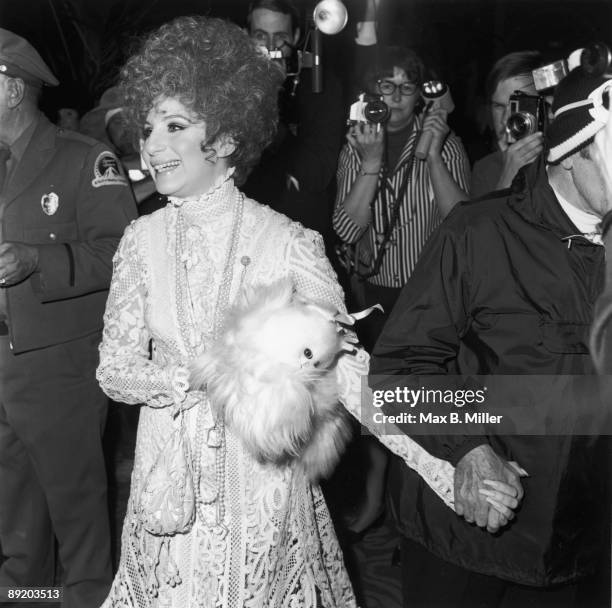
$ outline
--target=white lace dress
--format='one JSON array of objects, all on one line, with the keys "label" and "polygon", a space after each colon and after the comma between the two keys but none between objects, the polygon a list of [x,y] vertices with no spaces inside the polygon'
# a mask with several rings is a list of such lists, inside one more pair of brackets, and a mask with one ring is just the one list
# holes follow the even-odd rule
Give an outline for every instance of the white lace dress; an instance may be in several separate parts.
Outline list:
[{"label": "white lace dress", "polygon": [[[218,448],[196,433],[197,412],[206,431],[214,425],[205,393],[188,393],[188,406],[184,420],[201,473],[200,484],[203,495],[222,497],[224,510],[219,510],[219,499],[200,505],[195,522],[187,533],[164,538],[145,531],[137,513],[143,481],[180,419],[171,415],[182,397],[177,395],[174,378],[187,364],[190,351],[203,352],[212,341],[217,296],[225,281],[231,303],[243,285],[268,283],[290,276],[299,292],[312,299],[329,302],[344,311],[343,295],[327,259],[319,235],[251,200],[245,199],[231,279],[228,286],[227,255],[236,221],[234,211],[241,196],[229,178],[196,201],[175,201],[150,216],[142,217],[127,228],[114,260],[114,272],[106,312],[98,375],[101,386],[112,399],[127,403],[142,403],[129,501],[123,529],[120,565],[105,607],[235,608],[342,608],[356,605],[330,517],[319,487],[310,485],[296,467],[272,467],[255,462],[226,428],[223,475],[218,475]],[[420,472],[448,504],[452,501],[452,469],[424,452],[406,437],[388,436],[383,442]],[[352,414],[359,416],[361,379],[368,369],[367,353],[359,351],[357,355],[344,355],[337,366],[342,402]],[[184,303],[179,294],[187,292],[193,316],[186,336]],[[154,348],[149,361],[149,340]],[[219,522],[228,533],[219,533]]]}]

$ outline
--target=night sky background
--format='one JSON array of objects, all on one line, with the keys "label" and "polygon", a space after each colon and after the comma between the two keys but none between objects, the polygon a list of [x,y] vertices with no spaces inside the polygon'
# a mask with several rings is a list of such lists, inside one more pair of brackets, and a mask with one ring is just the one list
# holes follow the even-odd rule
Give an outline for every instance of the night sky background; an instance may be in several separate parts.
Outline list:
[{"label": "night sky background", "polygon": [[[463,138],[473,118],[483,110],[482,88],[487,71],[498,57],[510,51],[532,49],[541,50],[551,61],[567,56],[572,50],[595,40],[600,40],[612,45],[612,0],[383,0],[379,18],[379,37],[383,43],[403,43],[416,49],[438,76],[449,83],[457,108],[450,122]],[[229,18],[243,26],[249,2],[244,0],[0,0],[0,26],[26,37],[40,52],[62,83],[60,87],[44,91],[43,109],[52,117],[58,107],[75,107],[82,113],[92,107],[103,91],[112,84],[117,72],[139,35],[178,15],[201,14]],[[355,33],[354,24],[362,16],[363,0],[345,0],[350,20],[344,31],[335,36],[325,36],[325,60],[341,74],[348,73],[345,54]],[[317,3],[313,0],[297,0],[305,20]]]}]

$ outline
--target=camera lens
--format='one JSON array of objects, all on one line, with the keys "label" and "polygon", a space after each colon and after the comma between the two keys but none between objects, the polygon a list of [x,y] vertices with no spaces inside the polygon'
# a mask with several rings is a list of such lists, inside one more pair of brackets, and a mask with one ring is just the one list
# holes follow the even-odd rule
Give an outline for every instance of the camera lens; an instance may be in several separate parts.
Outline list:
[{"label": "camera lens", "polygon": [[389,109],[386,103],[381,100],[372,100],[365,105],[364,110],[364,116],[368,122],[379,124],[384,123],[388,119],[389,113]]},{"label": "camera lens", "polygon": [[506,125],[506,129],[508,133],[513,139],[518,140],[528,135],[537,131],[536,117],[531,114],[526,112],[519,112],[511,115],[508,119]]},{"label": "camera lens", "polygon": [[612,54],[607,46],[602,43],[593,43],[584,49],[580,58],[580,62],[585,72],[594,76],[599,77],[603,76],[610,77],[612,65]]}]

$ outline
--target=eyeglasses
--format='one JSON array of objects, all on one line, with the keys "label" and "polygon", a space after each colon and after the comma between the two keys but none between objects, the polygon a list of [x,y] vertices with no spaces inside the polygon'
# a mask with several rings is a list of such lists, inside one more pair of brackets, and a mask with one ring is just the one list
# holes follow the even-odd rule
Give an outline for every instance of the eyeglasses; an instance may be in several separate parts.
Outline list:
[{"label": "eyeglasses", "polygon": [[398,87],[401,96],[410,96],[415,94],[418,88],[417,84],[410,82],[404,82],[398,85],[390,81],[386,80],[378,80],[376,84],[380,94],[389,95],[393,95]]}]

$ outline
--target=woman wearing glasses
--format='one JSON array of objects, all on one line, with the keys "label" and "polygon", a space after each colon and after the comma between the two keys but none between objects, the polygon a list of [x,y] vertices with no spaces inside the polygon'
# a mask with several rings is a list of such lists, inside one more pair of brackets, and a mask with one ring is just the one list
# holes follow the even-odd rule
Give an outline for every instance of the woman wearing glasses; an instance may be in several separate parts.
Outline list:
[{"label": "woman wearing glasses", "polygon": [[[333,219],[334,229],[350,253],[352,305],[358,309],[380,302],[386,314],[373,314],[359,323],[358,334],[365,348],[371,351],[402,288],[410,276],[428,237],[458,201],[467,199],[470,168],[466,153],[460,141],[449,129],[445,110],[425,107],[420,93],[426,69],[419,57],[410,49],[398,47],[382,48],[376,68],[367,71],[363,84],[367,93],[382,98],[389,108],[389,116],[384,126],[363,122],[352,125],[347,135],[347,142],[341,151],[337,174],[338,186]],[[360,532],[380,515],[385,457],[375,443],[370,443],[371,449],[366,450],[367,464],[361,468],[369,468],[365,505],[349,524],[351,531]],[[414,155],[417,144],[423,132],[431,133],[431,144],[424,160],[420,160]]]},{"label": "woman wearing glasses", "polygon": [[[457,202],[468,198],[469,163],[461,142],[448,128],[445,110],[424,107],[421,92],[425,69],[421,60],[412,50],[399,47],[382,48],[377,68],[368,72],[364,81],[366,91],[383,99],[391,112],[383,127],[368,122],[353,124],[347,135],[348,142],[341,151],[338,169],[338,188],[333,221],[335,230],[343,242],[356,246],[357,252],[354,269],[362,292],[357,299],[357,305],[364,306],[380,302],[388,314],[402,287],[410,276],[425,242],[431,233]],[[368,350],[372,348],[385,320],[383,315],[372,315],[359,336]],[[415,158],[415,148],[422,132],[431,133],[431,143],[425,160]]]}]

